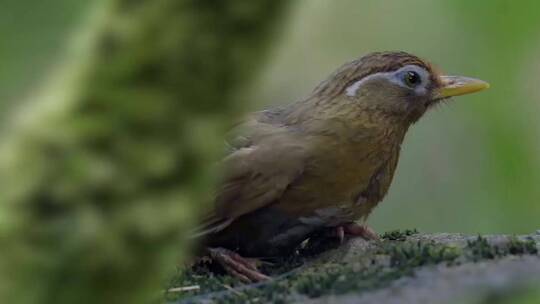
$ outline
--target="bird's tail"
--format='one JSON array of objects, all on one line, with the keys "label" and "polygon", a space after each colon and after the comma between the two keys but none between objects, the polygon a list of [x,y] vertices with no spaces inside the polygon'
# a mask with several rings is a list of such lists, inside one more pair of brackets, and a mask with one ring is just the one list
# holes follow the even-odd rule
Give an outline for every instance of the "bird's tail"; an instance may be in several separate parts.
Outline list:
[{"label": "bird's tail", "polygon": [[191,231],[190,230],[189,237],[191,239],[196,239],[206,235],[218,232],[230,225],[234,219],[230,218],[221,218],[212,213],[205,217],[201,222],[201,224]]}]

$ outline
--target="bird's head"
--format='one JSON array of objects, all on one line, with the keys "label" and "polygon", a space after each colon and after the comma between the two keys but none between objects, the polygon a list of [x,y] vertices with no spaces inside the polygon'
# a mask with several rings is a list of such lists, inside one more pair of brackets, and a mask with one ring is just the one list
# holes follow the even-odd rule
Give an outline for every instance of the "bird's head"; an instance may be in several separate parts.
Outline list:
[{"label": "bird's head", "polygon": [[445,76],[438,72],[427,62],[413,55],[403,52],[378,52],[369,54],[342,66],[332,76],[317,87],[314,94],[344,110],[343,106],[351,107],[383,116],[403,121],[409,124],[419,119],[428,109],[442,100],[455,96],[476,92],[488,88],[489,84],[481,80],[460,76]]}]

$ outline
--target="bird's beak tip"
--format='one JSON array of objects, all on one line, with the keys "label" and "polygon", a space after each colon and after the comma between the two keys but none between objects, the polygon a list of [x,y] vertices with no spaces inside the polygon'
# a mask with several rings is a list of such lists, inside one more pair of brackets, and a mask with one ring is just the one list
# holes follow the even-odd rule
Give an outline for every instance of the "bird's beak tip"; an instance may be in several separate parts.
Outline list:
[{"label": "bird's beak tip", "polygon": [[462,95],[473,93],[487,89],[490,87],[489,83],[478,79],[461,76],[440,76],[441,86],[438,93],[439,98],[445,98]]}]

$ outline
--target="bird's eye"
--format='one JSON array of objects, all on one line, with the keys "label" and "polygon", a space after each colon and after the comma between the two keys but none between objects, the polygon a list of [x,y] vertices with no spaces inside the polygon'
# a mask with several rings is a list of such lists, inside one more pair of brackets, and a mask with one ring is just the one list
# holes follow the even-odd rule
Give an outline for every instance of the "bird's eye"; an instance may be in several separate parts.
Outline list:
[{"label": "bird's eye", "polygon": [[420,75],[416,72],[412,71],[409,71],[405,73],[403,77],[403,80],[407,86],[411,87],[415,87],[419,85],[421,83],[421,79]]}]

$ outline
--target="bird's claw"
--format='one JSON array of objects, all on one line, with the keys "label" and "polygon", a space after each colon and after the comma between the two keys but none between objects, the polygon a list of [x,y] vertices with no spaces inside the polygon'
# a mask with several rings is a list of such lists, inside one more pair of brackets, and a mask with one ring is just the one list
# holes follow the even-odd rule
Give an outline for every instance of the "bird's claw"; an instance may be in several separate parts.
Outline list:
[{"label": "bird's claw", "polygon": [[223,248],[208,248],[209,255],[213,260],[218,262],[223,267],[226,272],[235,277],[236,277],[245,283],[251,283],[263,281],[271,279],[270,277],[263,274],[257,269],[258,260],[254,259],[245,258],[230,250]]},{"label": "bird's claw", "polygon": [[380,241],[381,239],[377,233],[373,229],[366,225],[362,225],[355,223],[350,223],[336,227],[336,235],[340,242],[343,243],[346,235],[354,237],[360,237],[366,240],[373,240]]}]

